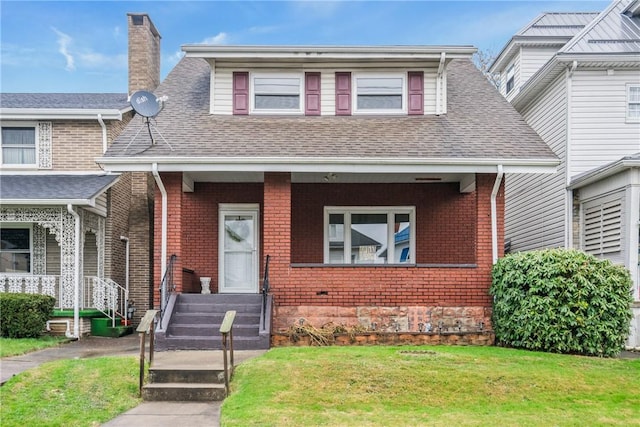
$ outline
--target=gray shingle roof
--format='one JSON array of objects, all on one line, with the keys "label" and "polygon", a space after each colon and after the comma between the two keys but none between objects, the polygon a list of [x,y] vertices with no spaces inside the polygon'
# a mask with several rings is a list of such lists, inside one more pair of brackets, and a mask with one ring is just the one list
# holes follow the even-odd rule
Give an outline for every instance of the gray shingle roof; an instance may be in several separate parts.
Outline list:
[{"label": "gray shingle roof", "polygon": [[341,116],[296,117],[272,116],[222,116],[209,114],[209,93],[210,71],[205,59],[184,57],[155,92],[157,96],[165,95],[169,97],[165,108],[157,117],[156,127],[174,149],[174,152],[156,136],[156,145],[150,147],[150,140],[145,130],[133,138],[143,124],[136,117],[109,149],[105,157],[118,158],[135,157],[142,161],[147,157],[228,157],[251,158],[257,157],[398,158],[415,158],[466,159],[480,158],[521,159],[557,159],[552,152],[514,109],[488,82],[469,60],[453,60],[448,67],[447,75],[448,113],[438,116]]},{"label": "gray shingle roof", "polygon": [[59,109],[123,109],[129,107],[128,95],[120,93],[0,93],[0,108]]},{"label": "gray shingle roof", "polygon": [[0,178],[0,200],[59,200],[63,203],[68,200],[89,200],[99,195],[117,180],[119,175],[6,175],[2,174]]},{"label": "gray shingle roof", "polygon": [[630,16],[624,13],[627,7],[631,4],[633,0],[622,0],[613,3],[595,19],[592,23],[560,50],[559,54],[584,53],[628,53],[640,55],[640,16]]}]

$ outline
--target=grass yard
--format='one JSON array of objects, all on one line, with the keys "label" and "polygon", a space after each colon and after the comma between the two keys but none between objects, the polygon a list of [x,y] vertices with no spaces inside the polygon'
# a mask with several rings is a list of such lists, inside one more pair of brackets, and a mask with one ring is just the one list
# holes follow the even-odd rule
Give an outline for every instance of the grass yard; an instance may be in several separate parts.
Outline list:
[{"label": "grass yard", "polygon": [[0,338],[0,357],[15,356],[46,348],[55,346],[69,340],[64,337],[44,336],[40,338],[22,338],[18,339],[10,338]]},{"label": "grass yard", "polygon": [[138,398],[138,360],[134,357],[101,357],[103,358],[62,360],[48,363],[22,373],[7,381],[0,389],[0,423],[1,427],[46,426],[98,426],[137,405],[142,401]]},{"label": "grass yard", "polygon": [[238,368],[232,382],[232,395],[223,402],[221,417],[223,426],[470,426],[596,426],[601,425],[640,426],[640,360],[603,359],[532,352],[492,347],[337,347],[275,348],[262,357],[247,361]]}]

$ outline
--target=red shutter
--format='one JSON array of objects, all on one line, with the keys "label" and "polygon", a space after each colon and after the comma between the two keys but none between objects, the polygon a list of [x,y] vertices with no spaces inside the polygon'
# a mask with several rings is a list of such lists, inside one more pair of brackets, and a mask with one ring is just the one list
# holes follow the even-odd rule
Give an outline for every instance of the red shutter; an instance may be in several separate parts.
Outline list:
[{"label": "red shutter", "polygon": [[233,115],[247,115],[249,111],[249,72],[233,72]]},{"label": "red shutter", "polygon": [[420,115],[424,114],[424,72],[408,72],[408,115]]},{"label": "red shutter", "polygon": [[351,115],[351,72],[336,72],[336,83],[335,81],[336,89],[336,115]]},{"label": "red shutter", "polygon": [[320,88],[321,72],[305,72],[305,115],[320,115]]}]

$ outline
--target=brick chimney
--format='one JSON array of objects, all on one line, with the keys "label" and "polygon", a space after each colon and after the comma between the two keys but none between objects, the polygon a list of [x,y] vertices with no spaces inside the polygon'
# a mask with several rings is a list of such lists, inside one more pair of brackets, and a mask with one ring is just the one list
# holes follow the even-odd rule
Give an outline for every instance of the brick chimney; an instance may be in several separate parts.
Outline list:
[{"label": "brick chimney", "polygon": [[128,55],[129,77],[128,86],[129,94],[139,90],[153,91],[160,83],[160,41],[161,37],[154,25],[146,13],[128,13]]}]

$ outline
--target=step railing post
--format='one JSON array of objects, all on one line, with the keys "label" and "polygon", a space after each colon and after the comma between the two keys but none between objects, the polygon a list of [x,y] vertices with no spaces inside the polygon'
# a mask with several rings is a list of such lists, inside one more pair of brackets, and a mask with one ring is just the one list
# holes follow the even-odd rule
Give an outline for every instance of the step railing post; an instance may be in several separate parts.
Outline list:
[{"label": "step railing post", "polygon": [[144,377],[145,363],[144,358],[145,354],[146,334],[150,334],[150,347],[149,364],[153,364],[153,358],[154,346],[153,344],[154,338],[155,320],[159,310],[147,310],[136,330],[139,334],[140,338],[139,371],[139,396],[141,396],[144,382]]},{"label": "step railing post", "polygon": [[[225,395],[228,396],[230,391],[230,380],[233,374],[234,366],[233,335],[232,329],[236,314],[236,311],[231,310],[226,312],[220,328],[220,332],[222,336],[222,345],[224,369],[225,389]],[[230,359],[230,367],[229,364],[229,357]]]}]

